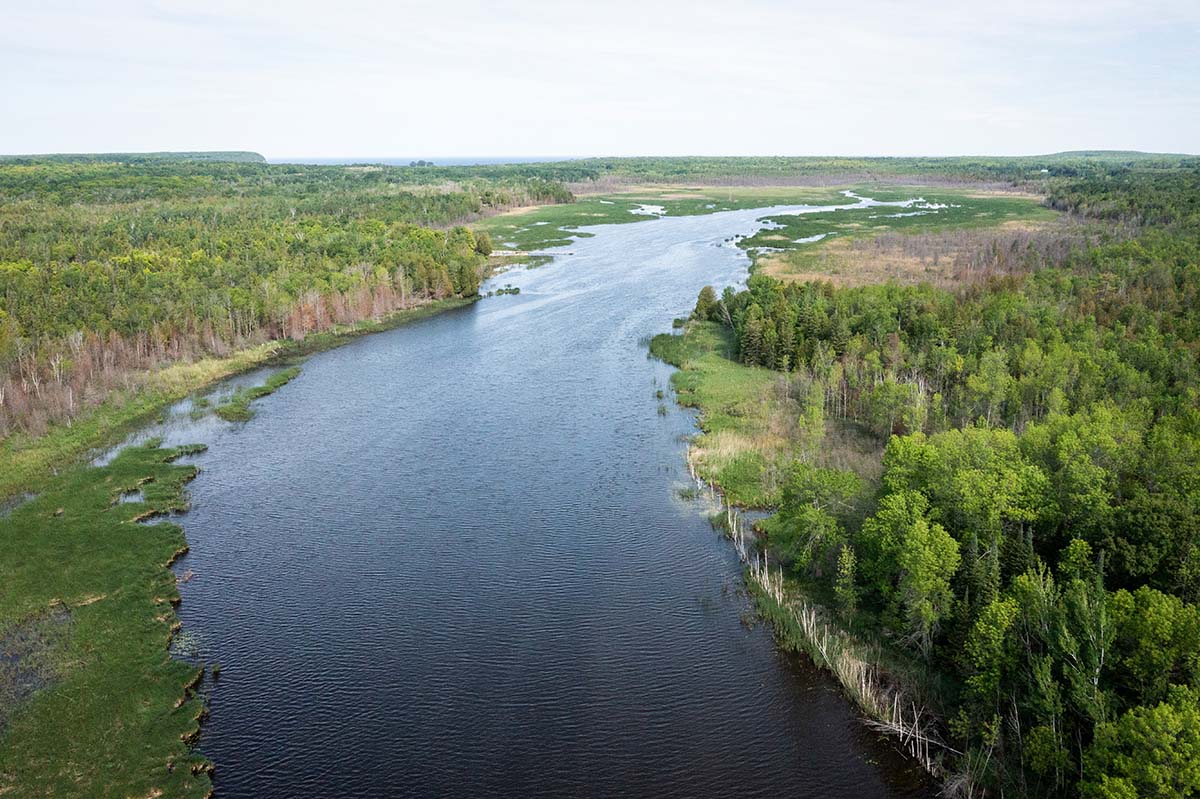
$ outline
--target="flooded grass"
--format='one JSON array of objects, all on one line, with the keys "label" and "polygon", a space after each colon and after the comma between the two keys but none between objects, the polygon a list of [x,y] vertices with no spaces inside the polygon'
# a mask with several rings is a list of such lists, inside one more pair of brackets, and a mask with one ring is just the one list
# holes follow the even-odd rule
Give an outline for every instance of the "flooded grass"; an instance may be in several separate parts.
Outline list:
[{"label": "flooded grass", "polygon": [[891,258],[883,265],[876,247],[865,253],[863,244],[880,238],[903,239],[955,232],[961,236],[967,231],[1011,231],[1016,226],[1053,225],[1061,215],[1041,205],[1037,198],[1011,195],[985,196],[966,190],[918,187],[902,190],[883,191],[870,187],[856,187],[856,191],[883,202],[913,201],[906,207],[871,206],[801,215],[769,216],[771,224],[758,233],[739,241],[738,246],[751,252],[755,259],[754,270],[785,280],[830,280],[843,285],[859,285],[895,279],[910,282],[946,282],[956,252],[945,247],[942,260]]},{"label": "flooded grass", "polygon": [[297,377],[301,371],[299,367],[291,367],[270,375],[262,385],[236,391],[227,401],[217,407],[214,412],[219,418],[232,422],[245,422],[253,418],[254,413],[250,406],[251,401],[270,395],[281,387]]},{"label": "flooded grass", "polygon": [[61,669],[59,661],[69,633],[70,611],[60,603],[11,627],[0,638],[0,736],[2,736],[10,716],[38,691],[44,689],[56,681]]},{"label": "flooded grass", "polygon": [[708,187],[645,186],[625,192],[580,197],[575,203],[521,208],[479,221],[473,227],[487,231],[495,241],[512,250],[534,251],[569,245],[576,238],[588,238],[595,234],[578,229],[585,226],[642,222],[664,216],[691,216],[774,205],[816,204],[829,206],[846,200],[833,189],[808,187]]},{"label": "flooded grass", "polygon": [[173,463],[197,447],[161,448],[153,442],[126,449],[103,468],[77,467],[50,481],[41,495],[15,508],[0,524],[0,558],[5,590],[0,595],[0,708],[4,709],[4,730],[0,735],[0,793],[7,797],[44,796],[206,796],[211,788],[207,761],[190,751],[204,707],[191,690],[202,674],[199,668],[172,659],[167,649],[178,621],[172,607],[180,598],[169,564],[187,549],[181,527],[173,523],[137,524],[154,516],[185,509],[184,488],[197,468]]}]

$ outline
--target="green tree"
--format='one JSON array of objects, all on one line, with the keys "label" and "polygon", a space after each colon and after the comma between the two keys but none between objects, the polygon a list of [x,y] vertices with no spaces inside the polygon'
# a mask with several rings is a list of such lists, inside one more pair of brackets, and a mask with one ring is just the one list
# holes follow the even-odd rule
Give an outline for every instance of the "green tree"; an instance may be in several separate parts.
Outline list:
[{"label": "green tree", "polygon": [[792,467],[782,492],[779,512],[764,524],[770,540],[788,562],[819,577],[829,573],[845,542],[845,523],[856,517],[864,488],[863,480],[852,472],[814,467],[797,461]]},{"label": "green tree", "polygon": [[1019,606],[1013,598],[1006,597],[995,600],[985,607],[976,620],[966,641],[965,650],[969,673],[967,685],[972,694],[986,709],[988,714],[999,709],[1002,701],[1002,687],[1018,664],[1018,652],[1013,630],[1019,614]]},{"label": "green tree", "polygon": [[765,329],[762,310],[755,302],[747,310],[746,317],[742,325],[741,333],[739,337],[739,349],[742,362],[749,365],[761,365],[765,356]]},{"label": "green tree", "polygon": [[875,593],[885,605],[894,603],[898,557],[908,530],[928,514],[929,502],[922,493],[911,490],[902,490],[883,496],[875,513],[864,521],[855,542],[860,559],[860,569],[867,588]]},{"label": "green tree", "polygon": [[941,623],[953,609],[953,597],[950,582],[960,563],[958,544],[940,525],[919,517],[905,531],[898,555],[898,565],[900,569],[899,595],[906,612],[909,636],[923,656],[928,658]]},{"label": "green tree", "polygon": [[986,421],[990,425],[999,420],[1005,399],[1009,396],[1015,382],[1009,371],[1007,354],[1002,350],[991,350],[981,357],[977,371],[967,378],[967,388],[974,402],[984,410]]},{"label": "green tree", "polygon": [[1112,722],[1101,724],[1096,728],[1094,740],[1087,753],[1080,792],[1083,799],[1183,799],[1200,796],[1200,699],[1196,692],[1177,687],[1172,689],[1167,700],[1152,707],[1137,706]]},{"label": "green tree", "polygon": [[856,583],[856,557],[853,549],[848,545],[843,545],[837,561],[837,568],[834,589],[839,609],[845,618],[853,615],[857,607],[858,601],[858,591]]},{"label": "green tree", "polygon": [[1187,604],[1175,597],[1144,586],[1131,593],[1123,589],[1113,594],[1110,601],[1116,632],[1115,646],[1121,679],[1127,694],[1135,704],[1150,705],[1164,700],[1170,684],[1200,686],[1200,613],[1195,606]]},{"label": "green tree", "polygon": [[717,305],[718,301],[715,291],[712,286],[706,285],[700,290],[695,307],[691,316],[695,319],[706,321],[713,319],[713,315]]},{"label": "green tree", "polygon": [[475,240],[475,250],[479,255],[488,256],[493,252],[493,243],[491,237],[486,231],[474,230]]}]

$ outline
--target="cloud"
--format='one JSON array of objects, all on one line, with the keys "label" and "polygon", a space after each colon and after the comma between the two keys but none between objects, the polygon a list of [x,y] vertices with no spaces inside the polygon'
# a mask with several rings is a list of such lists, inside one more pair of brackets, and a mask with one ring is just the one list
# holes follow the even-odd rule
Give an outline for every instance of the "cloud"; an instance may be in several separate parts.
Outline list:
[{"label": "cloud", "polygon": [[271,155],[642,154],[723,153],[1009,153],[1087,147],[1195,150],[1199,140],[1200,4],[1166,1],[896,3],[883,0],[832,3],[617,0],[600,4],[519,1],[362,3],[124,2],[50,2],[10,9],[0,33],[0,152],[248,147]]}]

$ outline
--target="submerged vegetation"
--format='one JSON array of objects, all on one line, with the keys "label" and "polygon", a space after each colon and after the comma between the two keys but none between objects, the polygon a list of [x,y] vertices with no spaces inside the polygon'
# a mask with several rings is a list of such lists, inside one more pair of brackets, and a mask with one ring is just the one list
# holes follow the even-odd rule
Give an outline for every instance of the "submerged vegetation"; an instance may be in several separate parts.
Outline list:
[{"label": "submerged vegetation", "polygon": [[692,456],[700,474],[720,486],[731,502],[772,506],[776,513],[761,525],[766,545],[786,570],[786,584],[828,607],[829,618],[879,644],[875,674],[922,674],[908,694],[941,719],[922,726],[942,745],[933,747],[948,789],[967,795],[1191,796],[1200,791],[1191,732],[1200,697],[1200,482],[1200,316],[1200,169],[1111,169],[1050,184],[1048,205],[1107,223],[1060,246],[1030,246],[1003,268],[956,287],[888,284],[842,287],[820,281],[784,283],[758,274],[744,291],[704,289],[685,333],[655,338],[653,351],[683,368],[674,378],[681,400],[701,407],[704,431]]},{"label": "submerged vegetation", "polygon": [[497,247],[511,250],[526,251],[566,246],[575,238],[588,238],[595,234],[578,228],[589,226],[641,222],[664,216],[689,216],[775,205],[806,204],[833,205],[846,201],[843,196],[833,189],[808,187],[762,188],[747,187],[720,189],[697,187],[639,187],[616,193],[607,193],[579,197],[570,204],[517,208],[477,222],[475,227],[488,233]]},{"label": "submerged vegetation", "polygon": [[246,389],[239,389],[226,401],[215,408],[214,413],[219,417],[227,421],[236,422],[244,422],[253,418],[253,410],[249,407],[252,401],[271,394],[300,374],[300,367],[292,367],[271,374],[262,385],[256,386]]},{"label": "submerged vegetation", "polygon": [[1042,238],[1060,241],[1065,220],[1031,196],[941,188],[883,189],[860,186],[855,190],[874,200],[891,203],[800,215],[767,216],[767,228],[737,243],[754,256],[754,272],[792,281],[830,280],[839,285],[859,285],[892,279],[904,282],[929,282],[937,285],[977,274],[973,257],[986,253],[990,242],[1004,242],[994,247],[1000,256],[1014,254],[1025,242]]}]

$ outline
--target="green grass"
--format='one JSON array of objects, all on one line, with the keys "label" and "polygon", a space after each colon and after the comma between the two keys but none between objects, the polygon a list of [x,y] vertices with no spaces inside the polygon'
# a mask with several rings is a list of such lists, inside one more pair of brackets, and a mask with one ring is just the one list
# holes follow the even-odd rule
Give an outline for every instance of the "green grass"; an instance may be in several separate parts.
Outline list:
[{"label": "green grass", "polygon": [[699,409],[702,434],[694,440],[690,456],[701,478],[719,487],[730,504],[751,507],[770,507],[778,501],[779,481],[790,455],[786,420],[796,414],[793,405],[780,390],[780,374],[767,369],[742,365],[733,360],[733,333],[714,323],[689,323],[682,335],[662,334],[651,339],[650,353],[679,368],[671,377],[679,404]]},{"label": "green grass", "polygon": [[249,421],[253,417],[254,413],[250,406],[251,401],[270,395],[300,374],[300,367],[291,367],[270,375],[262,385],[236,391],[227,401],[216,408],[215,414],[226,421],[237,422]]},{"label": "green grass", "polygon": [[[27,642],[20,659],[0,665],[0,694],[15,702],[0,733],[0,794],[9,799],[24,797],[118,797],[141,796],[204,797],[211,789],[206,760],[190,751],[204,706],[190,689],[203,674],[199,668],[171,659],[168,649],[178,594],[174,576],[166,566],[186,548],[182,529],[173,523],[137,524],[135,519],[184,507],[183,487],[197,469],[171,462],[195,448],[162,449],[150,444],[126,449],[106,468],[76,468],[47,484],[43,493],[0,520],[0,562],[3,566],[3,589],[0,593],[0,642],[23,639]],[[35,668],[40,689],[28,696],[12,687]],[[116,502],[123,493],[141,489],[141,501]]]}]

